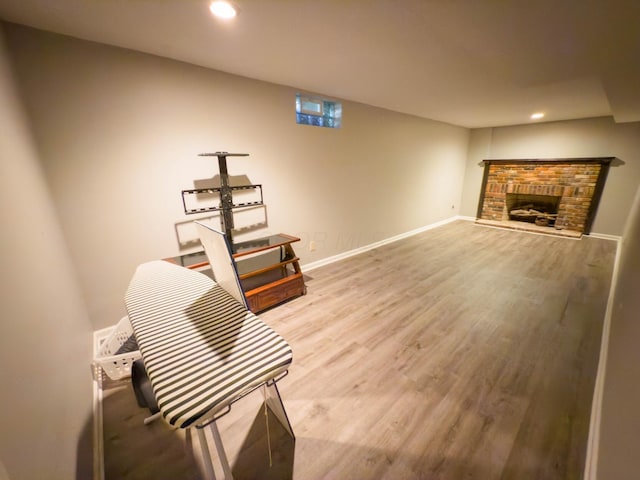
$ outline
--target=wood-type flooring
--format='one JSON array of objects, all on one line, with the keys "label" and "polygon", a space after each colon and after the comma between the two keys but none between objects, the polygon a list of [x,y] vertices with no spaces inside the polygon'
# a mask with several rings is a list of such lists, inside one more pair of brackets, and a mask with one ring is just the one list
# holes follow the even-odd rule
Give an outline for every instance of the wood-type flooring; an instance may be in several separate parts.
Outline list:
[{"label": "wood-type flooring", "polygon": [[[582,479],[586,450],[590,412],[604,317],[617,243],[588,237],[576,240],[484,227],[465,221],[458,221],[306,273],[308,294],[259,315],[291,344],[295,356],[289,374],[278,384],[297,439],[293,442],[270,414],[266,419],[259,390],[238,401],[218,423],[235,479],[546,479]],[[104,382],[105,473],[107,480],[202,478],[196,432],[172,430],[161,420],[147,426],[141,424],[146,412],[138,408],[128,381]]]}]

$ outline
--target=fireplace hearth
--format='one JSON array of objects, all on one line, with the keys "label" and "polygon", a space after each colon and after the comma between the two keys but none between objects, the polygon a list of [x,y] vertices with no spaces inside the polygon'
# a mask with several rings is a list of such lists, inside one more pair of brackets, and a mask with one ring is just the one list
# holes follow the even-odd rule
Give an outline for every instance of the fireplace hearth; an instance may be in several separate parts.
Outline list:
[{"label": "fireplace hearth", "polygon": [[476,222],[527,230],[530,225],[532,230],[578,237],[584,233],[589,233],[592,225],[611,161],[615,157],[599,157],[593,158],[484,160],[485,168]]}]

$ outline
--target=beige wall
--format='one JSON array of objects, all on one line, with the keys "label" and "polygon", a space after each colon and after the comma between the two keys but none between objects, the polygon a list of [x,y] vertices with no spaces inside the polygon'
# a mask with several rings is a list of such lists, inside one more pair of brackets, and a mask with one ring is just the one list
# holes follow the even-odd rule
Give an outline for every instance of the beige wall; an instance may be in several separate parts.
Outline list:
[{"label": "beige wall", "polygon": [[615,235],[621,235],[637,188],[640,183],[640,122],[617,124],[609,117],[591,119],[473,130],[470,135],[469,152],[465,177],[461,214],[475,217],[480,192],[483,170],[482,160],[488,158],[550,158],[615,156],[619,159],[611,167],[597,214],[592,229],[592,233]]},{"label": "beige wall", "polygon": [[0,474],[14,480],[43,478],[91,478],[91,327],[51,199],[30,133],[30,129],[16,91],[0,22],[0,153],[0,201],[2,205],[2,233],[0,243],[2,272],[0,342]]},{"label": "beige wall", "polygon": [[476,217],[483,174],[483,167],[482,160],[490,158],[491,135],[493,129],[489,128],[471,130],[468,147],[467,160],[465,171],[463,195],[461,205],[461,215],[472,217]]},{"label": "beige wall", "polygon": [[[332,129],[295,125],[295,89],[251,80],[148,55],[77,40],[7,24],[8,38],[52,193],[96,329],[114,323],[123,314],[122,297],[135,266],[144,261],[180,254],[174,225],[197,219],[182,212],[180,191],[218,173],[216,160],[196,157],[199,152],[222,150],[249,153],[251,157],[229,160],[230,175],[246,175],[251,182],[263,184],[269,228],[252,232],[253,236],[280,231],[303,237],[296,249],[304,265],[448,218],[459,212],[469,130],[350,102],[343,102],[343,128]],[[310,253],[307,241],[316,240],[317,250]]]},{"label": "beige wall", "polygon": [[637,409],[640,404],[640,294],[640,187],[637,191],[634,205],[625,229],[620,253],[619,270],[613,302],[600,427],[600,453],[598,461],[597,477],[602,480],[636,478],[640,469],[640,460],[638,456],[638,445],[640,445],[640,414]]}]

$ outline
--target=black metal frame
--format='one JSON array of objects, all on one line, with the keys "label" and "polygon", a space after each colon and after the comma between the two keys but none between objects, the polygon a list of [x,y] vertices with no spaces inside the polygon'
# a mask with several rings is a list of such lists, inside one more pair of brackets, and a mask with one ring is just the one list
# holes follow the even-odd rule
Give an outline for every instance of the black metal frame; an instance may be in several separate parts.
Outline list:
[{"label": "black metal frame", "polygon": [[[241,399],[257,390],[265,385],[268,387],[275,386],[281,404],[283,403],[276,383],[288,375],[288,370],[285,370],[279,377],[268,380],[254,387],[235,398],[219,413],[213,416],[202,423],[195,425],[196,428],[200,429],[204,428],[230,413],[233,404]],[[286,409],[285,414],[286,416]]]},{"label": "black metal frame", "polygon": [[[213,188],[182,190],[183,202],[183,207],[186,214],[190,214],[223,210],[223,206],[198,208],[199,209],[188,209],[186,206],[185,195],[194,194],[202,194],[207,193],[212,194],[217,193],[219,194],[223,192],[223,188]],[[263,205],[262,184],[254,184],[256,185],[234,186],[227,187],[230,191],[241,190],[258,189],[260,194],[260,201],[238,203],[232,203],[231,208],[242,208],[259,205]]]}]

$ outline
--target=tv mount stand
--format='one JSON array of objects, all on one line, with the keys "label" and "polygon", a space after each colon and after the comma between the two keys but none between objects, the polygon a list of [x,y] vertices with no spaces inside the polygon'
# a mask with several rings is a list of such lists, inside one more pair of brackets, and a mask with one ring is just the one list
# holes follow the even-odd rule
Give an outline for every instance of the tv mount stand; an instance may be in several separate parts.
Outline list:
[{"label": "tv mount stand", "polygon": [[[222,211],[220,219],[221,227],[224,231],[230,245],[233,249],[233,230],[234,226],[233,211],[235,209],[245,208],[263,204],[262,184],[235,186],[230,186],[227,165],[227,157],[243,157],[250,154],[242,153],[213,152],[215,153],[202,153],[197,156],[213,157],[217,157],[218,161],[220,177],[220,187],[182,190],[182,196],[184,211],[185,214],[194,214],[215,211]],[[216,205],[199,208],[188,208],[186,198],[190,195],[197,195],[201,194],[218,194],[220,202]],[[232,192],[241,190],[255,190],[259,192],[260,200],[234,204],[233,199]]]},{"label": "tv mount stand", "polygon": [[[299,259],[296,255],[291,244],[300,241],[300,238],[282,233],[237,243],[233,243],[233,231],[234,225],[233,214],[234,210],[263,204],[262,186],[258,184],[254,185],[230,186],[227,168],[227,157],[249,156],[245,153],[216,152],[199,154],[198,156],[217,157],[220,175],[220,187],[183,190],[182,197],[185,214],[194,214],[215,211],[222,211],[220,221],[235,259],[264,255],[268,263],[257,267],[252,265],[249,271],[240,272],[239,278],[250,309],[255,313],[269,308],[289,299],[306,294],[306,289],[302,272],[299,265]],[[193,254],[184,255],[170,260],[188,268],[200,268],[209,264],[203,251]],[[187,206],[187,199],[192,195],[208,196],[217,194],[218,202],[208,206],[193,208]],[[235,204],[231,192],[253,190],[259,193],[259,200]],[[280,254],[275,262],[267,253],[280,250]]]}]

